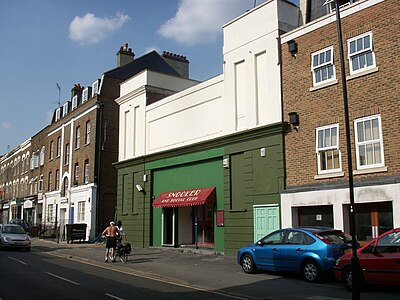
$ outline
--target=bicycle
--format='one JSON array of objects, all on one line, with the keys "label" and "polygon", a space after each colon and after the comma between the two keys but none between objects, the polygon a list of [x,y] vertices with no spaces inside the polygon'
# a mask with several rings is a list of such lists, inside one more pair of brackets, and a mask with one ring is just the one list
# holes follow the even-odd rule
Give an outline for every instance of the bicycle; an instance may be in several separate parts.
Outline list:
[{"label": "bicycle", "polygon": [[131,254],[132,249],[131,248],[131,244],[129,243],[121,243],[118,239],[117,244],[117,246],[115,250],[115,253],[109,252],[109,258],[111,261],[115,261],[117,258],[117,256],[122,263],[126,263],[128,260],[128,255]]}]

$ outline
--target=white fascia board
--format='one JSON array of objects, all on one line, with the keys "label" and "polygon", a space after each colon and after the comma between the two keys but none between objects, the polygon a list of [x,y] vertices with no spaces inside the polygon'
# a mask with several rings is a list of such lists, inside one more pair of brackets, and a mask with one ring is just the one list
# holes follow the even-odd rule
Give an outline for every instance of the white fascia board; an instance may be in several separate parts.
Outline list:
[{"label": "white fascia board", "polygon": [[[287,43],[289,41],[319,29],[331,23],[336,22],[336,14],[337,13],[333,12],[329,14],[311,22],[305,25],[295,29],[281,36],[281,44]],[[359,1],[344,7],[340,9],[340,15],[341,19],[375,5],[386,0],[365,0],[363,1]]]}]

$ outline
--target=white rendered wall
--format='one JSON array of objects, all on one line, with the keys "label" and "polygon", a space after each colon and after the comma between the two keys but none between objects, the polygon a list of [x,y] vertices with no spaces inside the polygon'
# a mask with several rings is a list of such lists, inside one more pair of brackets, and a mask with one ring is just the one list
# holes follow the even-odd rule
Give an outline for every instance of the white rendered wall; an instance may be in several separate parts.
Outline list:
[{"label": "white rendered wall", "polygon": [[[224,26],[224,74],[212,78],[202,83],[195,82],[146,70],[138,74],[121,85],[121,95],[116,101],[120,106],[119,161],[180,147],[208,140],[257,127],[282,122],[279,49],[280,49],[279,35],[280,29],[290,29],[298,24],[298,7],[284,1],[272,0],[261,5],[239,17]],[[149,87],[177,92],[176,93],[146,107],[146,92]]]},{"label": "white rendered wall", "polygon": [[146,130],[146,88],[156,87],[158,89],[172,91],[176,92],[190,87],[197,84],[197,81],[190,80],[145,70],[121,84],[121,96],[115,101],[120,105],[119,112],[120,117],[119,130],[119,161],[141,156],[146,155]]},{"label": "white rendered wall", "polygon": [[[271,1],[263,4],[225,25],[223,29],[224,33],[224,44],[223,48],[224,60],[224,79],[225,83],[224,98],[224,105],[226,117],[224,126],[226,134],[282,121],[279,48],[280,44],[278,38],[280,29],[294,27],[298,21],[298,9],[293,5],[280,1]],[[245,95],[246,111],[242,111],[243,94]]]},{"label": "white rendered wall", "polygon": [[147,107],[146,114],[146,125],[147,137],[146,154],[178,147],[202,141],[220,136],[222,133],[222,126],[224,117],[224,113],[222,105],[222,97],[223,85],[222,76],[218,76],[166,98]]},{"label": "white rendered wall", "polygon": [[[289,193],[281,195],[281,208],[282,228],[293,226],[292,221],[292,207],[328,205],[333,205],[334,227],[340,229],[344,230],[344,219],[343,204],[350,204],[349,191],[348,187],[343,189],[325,190],[306,192]],[[400,219],[395,216],[400,216],[400,184],[391,184],[389,185],[372,186],[362,187],[358,187],[354,189],[355,203],[372,203],[390,201],[392,202],[393,210],[393,227],[395,228],[400,227]]]}]

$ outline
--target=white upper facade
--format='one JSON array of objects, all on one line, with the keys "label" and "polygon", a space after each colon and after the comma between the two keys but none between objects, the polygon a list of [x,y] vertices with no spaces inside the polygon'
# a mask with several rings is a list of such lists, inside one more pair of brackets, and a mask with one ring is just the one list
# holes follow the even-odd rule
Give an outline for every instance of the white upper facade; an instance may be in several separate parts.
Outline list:
[{"label": "white upper facade", "polygon": [[[202,83],[145,70],[121,84],[121,95],[116,101],[120,106],[119,147],[119,161],[130,159],[205,141],[282,121],[280,67],[280,46],[279,35],[281,31],[287,31],[294,28],[298,25],[299,10],[296,6],[283,0],[272,0],[257,7],[230,22],[223,27],[224,39],[224,72]],[[150,105],[146,106],[147,91],[161,89],[176,91],[176,93]]]}]

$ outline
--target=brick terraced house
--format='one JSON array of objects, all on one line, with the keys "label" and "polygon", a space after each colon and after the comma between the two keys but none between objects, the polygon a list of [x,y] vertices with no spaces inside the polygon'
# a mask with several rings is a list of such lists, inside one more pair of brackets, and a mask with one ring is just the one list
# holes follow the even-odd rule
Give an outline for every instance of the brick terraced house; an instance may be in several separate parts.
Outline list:
[{"label": "brick terraced house", "polygon": [[[120,84],[132,76],[145,70],[149,70],[181,78],[188,76],[188,61],[167,51],[161,55],[154,51],[137,58],[126,43],[117,53],[117,67],[104,73],[90,85],[86,87],[76,83],[71,91],[71,97],[55,110],[50,124],[19,146],[0,157],[0,221],[5,224],[13,218],[21,218],[28,222],[31,227],[38,229],[38,233],[45,237],[59,236],[68,240],[68,224],[83,224],[86,229],[86,239],[94,239],[116,216],[117,171],[113,164],[118,160],[118,147],[119,107],[114,100],[120,96]],[[177,91],[166,89],[158,89],[149,93],[148,101],[154,102]]]},{"label": "brick terraced house", "polygon": [[[323,6],[324,0],[300,2],[306,24],[282,36],[283,117],[289,122],[289,113],[295,126],[285,136],[286,187],[281,193],[282,226],[313,225],[331,226],[349,231],[349,198],[347,158],[341,74],[335,13],[329,5]],[[398,118],[396,111],[398,107],[400,87],[398,50],[400,46],[400,32],[399,27],[400,13],[398,0],[362,0],[358,1],[340,1],[343,39],[351,135],[351,146],[354,177],[356,233],[359,240],[368,240],[391,228],[400,226],[400,162]]]}]

